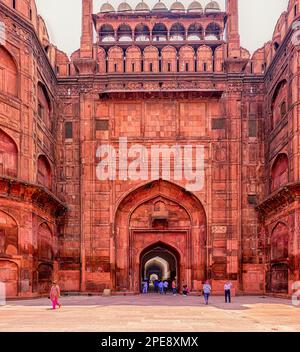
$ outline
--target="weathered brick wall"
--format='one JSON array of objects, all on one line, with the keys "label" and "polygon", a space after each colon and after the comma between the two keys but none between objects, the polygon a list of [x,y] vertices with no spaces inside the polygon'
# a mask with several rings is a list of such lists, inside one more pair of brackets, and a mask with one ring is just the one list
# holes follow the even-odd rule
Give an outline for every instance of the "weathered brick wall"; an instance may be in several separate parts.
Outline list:
[{"label": "weathered brick wall", "polygon": [[[6,218],[12,217],[15,221],[18,235],[18,244],[16,252],[10,252],[6,257],[2,251],[0,257],[3,277],[0,273],[0,280],[8,281],[8,296],[24,296],[39,295],[48,291],[49,282],[57,275],[57,268],[55,262],[57,258],[57,225],[56,212],[51,209],[51,201],[55,202],[56,186],[56,120],[57,114],[55,92],[56,78],[43,48],[37,39],[35,32],[35,8],[34,1],[17,1],[17,11],[12,11],[4,5],[5,1],[0,3],[0,21],[4,24],[5,36],[0,51],[0,134],[1,142],[0,153],[5,166],[1,168],[0,229],[5,232]],[[39,103],[46,108],[46,102],[39,92],[38,86],[40,81],[49,101],[49,111],[40,116]],[[38,167],[38,159],[46,160],[49,175],[44,175],[45,168]],[[17,267],[16,274],[9,277],[5,276],[5,270],[10,270],[10,266]],[[45,252],[52,252],[51,256],[38,255]],[[48,177],[48,182],[41,182],[41,177]],[[48,233],[39,230],[47,227]],[[43,190],[38,184],[47,187]],[[30,5],[34,7],[30,13]],[[38,197],[36,192],[41,192]]]}]

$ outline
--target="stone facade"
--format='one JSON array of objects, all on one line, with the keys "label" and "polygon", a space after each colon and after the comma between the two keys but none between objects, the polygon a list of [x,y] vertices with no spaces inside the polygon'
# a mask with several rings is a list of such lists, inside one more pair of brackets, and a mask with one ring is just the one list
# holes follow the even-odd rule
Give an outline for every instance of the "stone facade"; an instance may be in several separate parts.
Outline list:
[{"label": "stone facade", "polygon": [[[37,14],[34,0],[0,1],[0,280],[6,282],[8,297],[38,296],[47,293],[51,280],[58,280],[64,292],[100,292],[109,287],[114,292],[138,293],[143,277],[151,274],[171,280],[176,277],[179,287],[187,283],[192,291],[200,290],[204,280],[211,280],[214,292],[222,294],[224,282],[230,278],[238,294],[292,294],[292,282],[299,280],[300,249],[299,206],[300,177],[299,172],[299,47],[294,39],[293,24],[300,16],[300,0],[290,0],[287,11],[282,14],[276,26],[273,39],[251,56],[240,44],[238,29],[238,0],[227,0],[225,12],[214,1],[203,8],[195,1],[186,9],[176,2],[168,11],[160,1],[151,12],[143,1],[134,11],[123,2],[116,11],[108,3],[103,4],[99,13],[93,14],[92,0],[82,0],[82,26],[81,47],[69,58],[50,43],[44,21]],[[120,138],[125,138],[129,150],[140,144],[149,156],[153,146],[202,146],[204,153],[204,187],[194,191],[186,190],[187,178],[178,179],[173,160],[169,179],[158,166],[156,177],[150,177],[150,166],[146,169],[148,176],[137,179],[128,177],[127,171],[119,167],[121,157]],[[98,148],[106,145],[116,150],[116,179],[99,180],[97,176]],[[92,37],[95,28],[98,40]],[[130,163],[137,157],[129,156]],[[163,162],[162,155],[157,160]]]}]

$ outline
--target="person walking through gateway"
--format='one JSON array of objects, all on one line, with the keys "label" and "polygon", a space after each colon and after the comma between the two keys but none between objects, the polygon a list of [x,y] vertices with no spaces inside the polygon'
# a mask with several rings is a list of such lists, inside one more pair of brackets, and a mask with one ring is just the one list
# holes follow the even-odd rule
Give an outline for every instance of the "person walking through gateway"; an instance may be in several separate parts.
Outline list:
[{"label": "person walking through gateway", "polygon": [[60,296],[60,288],[58,284],[57,284],[54,280],[50,291],[50,295],[49,297],[52,303],[52,307],[55,311],[57,304],[61,309],[61,305],[58,300]]},{"label": "person walking through gateway", "polygon": [[174,297],[177,293],[177,284],[175,278],[172,282],[172,290]]},{"label": "person walking through gateway", "polygon": [[168,289],[169,285],[168,281],[164,281],[164,294],[167,294]]},{"label": "person walking through gateway", "polygon": [[206,306],[207,304],[208,306],[209,297],[211,293],[212,287],[211,289],[211,284],[210,286],[208,279],[203,286],[203,292]]},{"label": "person walking through gateway", "polygon": [[164,285],[163,281],[160,281],[159,284],[159,290],[160,294],[163,294],[164,292]]},{"label": "person walking through gateway", "polygon": [[229,281],[227,281],[224,286],[225,296],[225,303],[231,303],[231,293],[232,283]]}]

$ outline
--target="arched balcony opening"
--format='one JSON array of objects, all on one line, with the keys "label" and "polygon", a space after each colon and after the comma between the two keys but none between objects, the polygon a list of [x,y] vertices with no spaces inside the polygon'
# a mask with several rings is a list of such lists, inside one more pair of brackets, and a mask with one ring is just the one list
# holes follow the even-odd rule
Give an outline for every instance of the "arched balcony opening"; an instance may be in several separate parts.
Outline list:
[{"label": "arched balcony opening", "polygon": [[271,187],[271,191],[273,191],[288,183],[289,175],[288,176],[289,166],[289,160],[287,155],[283,153],[282,153],[277,156],[277,157],[274,162],[271,171],[271,180],[272,178]]},{"label": "arched balcony opening", "polygon": [[102,25],[99,32],[99,36],[100,42],[114,42],[115,40],[115,32],[113,26],[109,24],[106,24]]},{"label": "arched balcony opening", "polygon": [[207,46],[203,45],[204,46],[200,46],[197,51],[197,71],[200,72],[212,72],[213,70],[213,53],[211,48]]},{"label": "arched balcony opening", "polygon": [[287,111],[287,96],[288,88],[287,90],[288,85],[286,80],[281,80],[283,81],[279,82],[275,89],[273,96],[271,105],[272,115],[271,127],[274,128],[285,115],[286,115]]},{"label": "arched balcony opening", "polygon": [[150,30],[148,26],[143,24],[140,24],[135,27],[134,36],[135,41],[143,42],[148,41],[150,41]]},{"label": "arched balcony opening", "polygon": [[18,169],[18,151],[17,146],[11,137],[9,136],[1,130],[0,131],[0,175],[4,175],[12,177],[17,177]]},{"label": "arched balcony opening", "polygon": [[195,53],[193,48],[189,46],[183,46],[179,51],[179,71],[182,72],[194,72],[195,70]]},{"label": "arched balcony opening", "polygon": [[42,155],[38,157],[37,174],[37,183],[42,185],[47,188],[51,190],[52,186],[52,172],[50,164],[46,156]]},{"label": "arched balcony opening", "polygon": [[166,26],[162,23],[158,23],[154,25],[152,32],[152,37],[153,41],[158,41],[156,42],[163,41],[167,41],[168,35],[168,31]]},{"label": "arched balcony opening", "polygon": [[175,48],[171,46],[167,46],[163,48],[161,52],[162,68],[162,72],[177,72],[177,52]]},{"label": "arched balcony opening", "polygon": [[190,25],[188,29],[188,35],[187,39],[190,41],[204,40],[204,30],[202,26],[199,24],[195,23],[191,25]]},{"label": "arched balcony opening", "polygon": [[223,65],[224,59],[224,51],[223,46],[220,46],[216,48],[214,54],[214,72],[223,72],[224,70],[224,63]]},{"label": "arched balcony opening", "polygon": [[144,72],[149,73],[158,73],[159,71],[159,52],[157,48],[153,46],[147,46],[144,50],[143,56],[143,60],[144,66],[143,68]]},{"label": "arched balcony opening", "polygon": [[119,47],[115,46],[115,47],[110,48],[108,52],[108,72],[111,73],[123,73],[124,71],[124,55],[123,50]]},{"label": "arched balcony opening", "polygon": [[126,73],[139,73],[141,72],[141,68],[142,56],[141,51],[138,47],[134,46],[130,47],[126,50]]},{"label": "arched balcony opening", "polygon": [[13,58],[9,52],[2,46],[0,44],[0,92],[11,95],[17,97],[18,95],[18,72],[17,67]]},{"label": "arched balcony opening", "polygon": [[133,36],[131,27],[130,26],[126,24],[121,24],[123,25],[120,25],[117,31],[117,40],[121,42],[127,42],[132,41],[132,36]]},{"label": "arched balcony opening", "polygon": [[51,111],[51,101],[47,90],[45,86],[40,82],[39,81],[37,89],[38,101],[38,105],[37,109],[38,117],[43,121],[50,130],[52,128],[52,124],[50,119]]},{"label": "arched balcony opening", "polygon": [[181,41],[185,40],[185,33],[186,35],[185,27],[180,23],[176,23],[172,25],[170,31],[170,41]]},{"label": "arched balcony opening", "polygon": [[218,24],[213,22],[214,23],[210,23],[206,28],[205,33],[205,40],[221,40],[221,36],[222,32],[221,28]]}]

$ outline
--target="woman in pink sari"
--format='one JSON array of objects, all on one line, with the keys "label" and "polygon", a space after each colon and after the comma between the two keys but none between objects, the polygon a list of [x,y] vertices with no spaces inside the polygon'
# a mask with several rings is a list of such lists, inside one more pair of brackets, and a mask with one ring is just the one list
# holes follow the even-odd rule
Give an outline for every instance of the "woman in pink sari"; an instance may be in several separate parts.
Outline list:
[{"label": "woman in pink sari", "polygon": [[61,309],[61,305],[58,301],[58,300],[60,296],[60,289],[59,285],[56,284],[56,282],[53,282],[50,292],[50,300],[52,301],[52,305],[53,309],[56,309],[57,304]]}]

